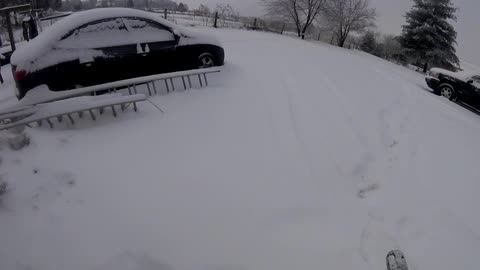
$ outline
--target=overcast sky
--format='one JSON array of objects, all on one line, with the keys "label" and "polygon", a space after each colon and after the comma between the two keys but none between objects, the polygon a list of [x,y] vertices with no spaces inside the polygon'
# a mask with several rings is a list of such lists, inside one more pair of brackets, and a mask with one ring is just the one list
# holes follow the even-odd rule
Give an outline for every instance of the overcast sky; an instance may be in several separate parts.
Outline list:
[{"label": "overcast sky", "polygon": [[[462,59],[480,66],[480,0],[453,0],[454,4],[460,9],[457,14],[458,20],[454,25],[458,33],[457,43],[458,41],[458,56]],[[371,0],[372,6],[376,8],[379,15],[377,22],[378,30],[385,33],[400,34],[401,26],[406,22],[403,16],[411,7],[414,1],[408,0]],[[190,7],[195,8],[202,3],[206,3],[213,9],[216,3],[222,2],[230,4],[244,16],[262,16],[264,13],[260,4],[260,0],[177,0],[177,2],[186,2]]]}]

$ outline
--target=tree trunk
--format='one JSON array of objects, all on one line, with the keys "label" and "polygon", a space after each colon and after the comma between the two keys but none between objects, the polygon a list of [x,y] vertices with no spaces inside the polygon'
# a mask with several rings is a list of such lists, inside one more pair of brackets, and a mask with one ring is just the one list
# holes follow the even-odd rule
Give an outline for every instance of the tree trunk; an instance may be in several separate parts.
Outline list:
[{"label": "tree trunk", "polygon": [[305,35],[309,25],[307,24],[303,27],[302,32],[302,40],[306,39],[305,38]]},{"label": "tree trunk", "polygon": [[428,69],[428,61],[426,61],[424,65],[424,67],[423,72],[426,73],[427,73]]}]

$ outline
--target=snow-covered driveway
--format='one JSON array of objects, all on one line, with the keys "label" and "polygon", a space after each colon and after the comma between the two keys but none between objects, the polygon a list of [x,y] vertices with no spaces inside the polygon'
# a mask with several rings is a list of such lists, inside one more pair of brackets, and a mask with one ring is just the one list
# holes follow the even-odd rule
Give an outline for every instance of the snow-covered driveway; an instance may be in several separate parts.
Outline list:
[{"label": "snow-covered driveway", "polygon": [[[476,269],[480,245],[480,217],[478,213],[480,182],[480,117],[427,91],[421,75],[366,54],[273,34],[235,30],[203,29],[214,33],[225,45],[227,61],[221,74],[212,76],[210,87],[151,98],[166,114],[145,102],[139,113],[122,114],[117,120],[107,116],[95,123],[84,122],[72,129],[28,129],[33,144],[18,153],[2,147],[0,173],[11,189],[0,210],[0,269],[63,270],[165,269],[182,270],[238,270],[385,269],[385,255],[390,249],[400,248],[407,254],[411,270]],[[3,105],[11,101],[8,83],[0,88]]]}]

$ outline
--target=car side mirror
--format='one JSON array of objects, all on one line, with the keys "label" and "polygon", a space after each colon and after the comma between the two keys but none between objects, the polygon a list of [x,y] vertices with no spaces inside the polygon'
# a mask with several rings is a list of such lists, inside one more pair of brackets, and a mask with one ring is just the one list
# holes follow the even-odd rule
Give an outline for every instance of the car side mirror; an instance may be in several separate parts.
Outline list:
[{"label": "car side mirror", "polygon": [[466,82],[469,84],[473,84],[474,81],[471,79]]}]

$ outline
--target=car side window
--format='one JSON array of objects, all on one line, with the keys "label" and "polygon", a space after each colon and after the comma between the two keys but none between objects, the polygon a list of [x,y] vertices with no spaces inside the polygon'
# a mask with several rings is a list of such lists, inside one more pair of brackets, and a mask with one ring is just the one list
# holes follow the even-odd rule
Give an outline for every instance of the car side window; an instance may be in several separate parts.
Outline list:
[{"label": "car side window", "polygon": [[108,19],[92,22],[84,25],[73,30],[60,41],[60,47],[73,48],[100,48],[124,45],[128,44],[128,31],[121,18],[114,18],[112,19]]},{"label": "car side window", "polygon": [[127,17],[122,19],[129,32],[132,38],[138,43],[164,42],[169,41],[174,41],[175,37],[171,30],[164,26],[158,23],[141,18],[131,17]]}]

